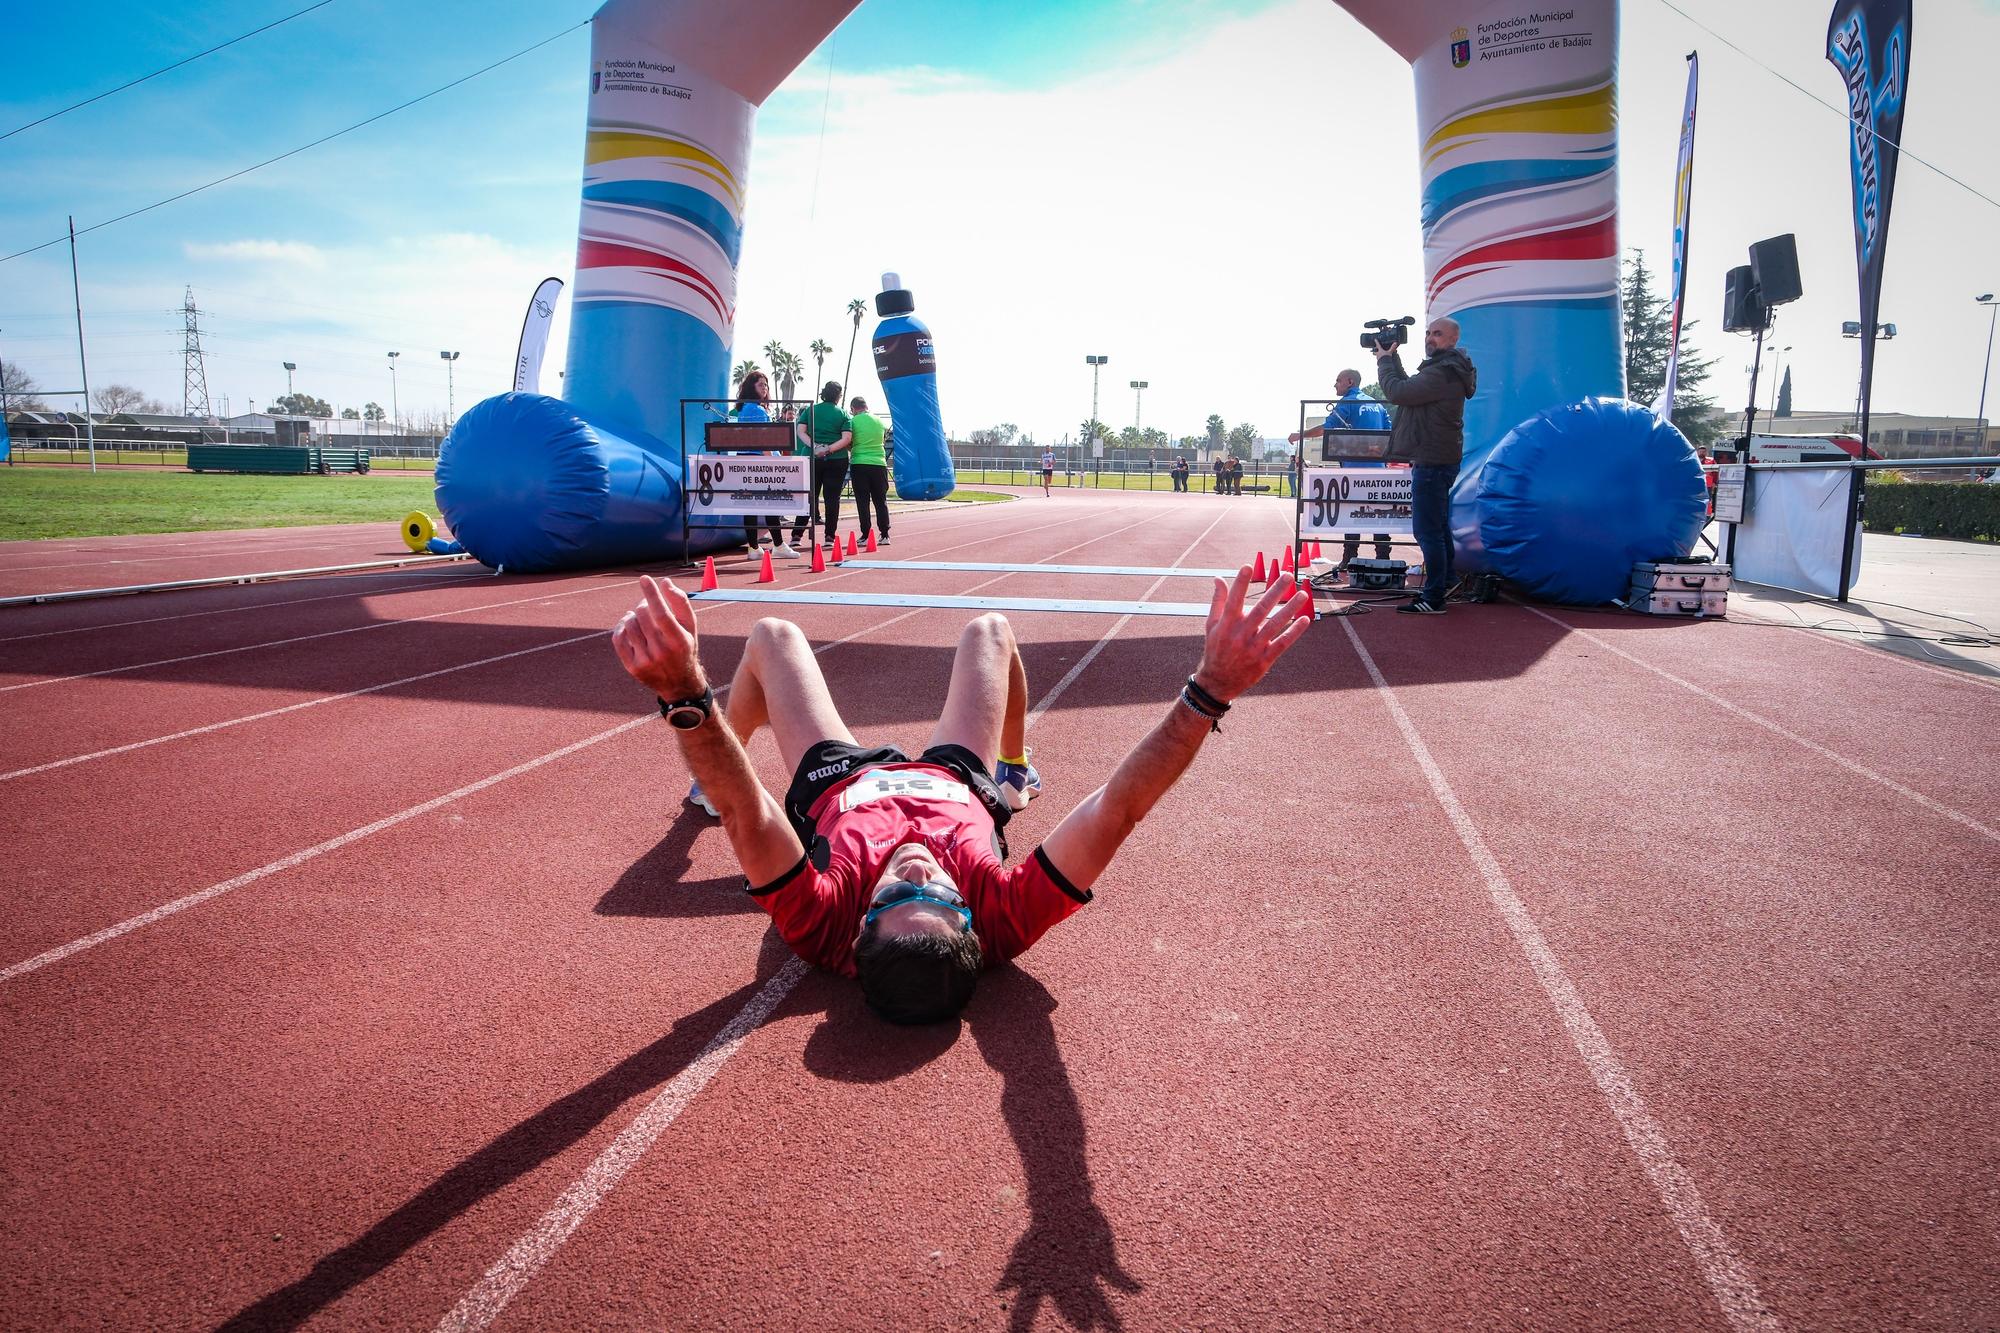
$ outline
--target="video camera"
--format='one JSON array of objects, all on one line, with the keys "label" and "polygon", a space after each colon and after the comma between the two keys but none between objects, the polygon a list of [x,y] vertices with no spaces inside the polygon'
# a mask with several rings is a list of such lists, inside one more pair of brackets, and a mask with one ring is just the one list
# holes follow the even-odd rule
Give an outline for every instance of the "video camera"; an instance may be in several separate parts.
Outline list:
[{"label": "video camera", "polygon": [[1399,319],[1382,319],[1367,321],[1364,326],[1369,331],[1360,335],[1360,347],[1381,356],[1403,345],[1407,340],[1409,330],[1416,322],[1414,317],[1403,317]]}]

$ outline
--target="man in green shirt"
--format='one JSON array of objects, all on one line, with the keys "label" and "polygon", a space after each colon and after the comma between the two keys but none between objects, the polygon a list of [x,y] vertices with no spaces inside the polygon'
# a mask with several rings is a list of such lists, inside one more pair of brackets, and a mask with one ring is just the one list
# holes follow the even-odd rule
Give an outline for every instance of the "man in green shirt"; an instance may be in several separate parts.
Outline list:
[{"label": "man in green shirt", "polygon": [[[802,454],[809,451],[815,460],[817,504],[815,517],[823,517],[825,540],[831,543],[837,534],[840,495],[847,478],[850,450],[853,440],[850,418],[839,406],[842,385],[830,380],[823,387],[819,401],[802,413],[795,427],[796,451]],[[807,516],[795,525],[793,540],[795,545],[802,539],[811,521]]]},{"label": "man in green shirt", "polygon": [[888,470],[884,446],[885,427],[881,420],[870,413],[865,399],[857,395],[851,401],[851,474],[862,538],[865,544],[871,533],[871,504],[874,511],[872,517],[880,532],[879,545],[889,544],[890,521],[887,504]]}]

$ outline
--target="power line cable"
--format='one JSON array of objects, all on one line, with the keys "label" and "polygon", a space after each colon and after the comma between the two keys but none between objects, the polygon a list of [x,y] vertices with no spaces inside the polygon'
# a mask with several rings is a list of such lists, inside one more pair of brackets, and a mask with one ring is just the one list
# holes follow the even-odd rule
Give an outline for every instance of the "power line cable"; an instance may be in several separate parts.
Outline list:
[{"label": "power line cable", "polygon": [[[587,26],[593,20],[585,19],[525,48],[437,88],[325,136],[263,161],[129,212],[77,229],[75,235],[82,236],[202,192],[292,157],[407,109],[531,53]],[[0,265],[62,243],[70,237],[66,234],[35,246],[0,257]]]},{"label": "power line cable", "polygon": [[34,120],[0,134],[0,141],[46,123],[59,117],[191,63],[237,43],[272,29],[333,2],[333,0],[317,0],[317,2],[258,28],[191,56]]},{"label": "power line cable", "polygon": [[[1823,99],[1685,11],[1671,0],[1657,0],[1665,7],[1671,10],[1825,109],[1851,124],[1851,119],[1847,111]],[[2000,201],[1990,196],[1885,136],[1871,126],[1867,130],[1877,140],[1967,191],[1979,199],[2000,209]]]}]

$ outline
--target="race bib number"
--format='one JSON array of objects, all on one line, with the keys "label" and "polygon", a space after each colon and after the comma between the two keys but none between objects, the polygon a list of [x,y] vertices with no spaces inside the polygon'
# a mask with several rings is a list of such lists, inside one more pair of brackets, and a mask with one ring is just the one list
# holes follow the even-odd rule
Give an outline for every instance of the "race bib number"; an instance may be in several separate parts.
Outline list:
[{"label": "race bib number", "polygon": [[837,801],[840,811],[850,811],[861,805],[888,798],[903,797],[967,805],[972,803],[971,793],[966,785],[936,773],[870,769],[841,790]]}]

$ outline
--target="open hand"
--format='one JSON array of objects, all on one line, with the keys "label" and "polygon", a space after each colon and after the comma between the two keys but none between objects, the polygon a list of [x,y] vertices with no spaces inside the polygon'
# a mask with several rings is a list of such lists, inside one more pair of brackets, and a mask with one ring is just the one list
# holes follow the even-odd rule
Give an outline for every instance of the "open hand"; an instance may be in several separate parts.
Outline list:
[{"label": "open hand", "polygon": [[641,577],[643,600],[623,617],[612,633],[613,646],[626,671],[663,699],[674,700],[699,695],[706,685],[698,654],[698,638],[694,611],[686,595],[668,579],[664,584],[650,576]]},{"label": "open hand", "polygon": [[1291,573],[1278,575],[1255,604],[1246,610],[1245,602],[1251,579],[1250,567],[1244,566],[1229,585],[1216,578],[1208,617],[1202,663],[1194,675],[1199,686],[1227,704],[1261,680],[1278,658],[1303,635],[1311,622],[1300,617],[1302,592]]}]

